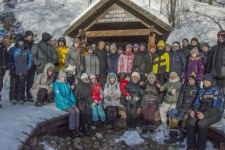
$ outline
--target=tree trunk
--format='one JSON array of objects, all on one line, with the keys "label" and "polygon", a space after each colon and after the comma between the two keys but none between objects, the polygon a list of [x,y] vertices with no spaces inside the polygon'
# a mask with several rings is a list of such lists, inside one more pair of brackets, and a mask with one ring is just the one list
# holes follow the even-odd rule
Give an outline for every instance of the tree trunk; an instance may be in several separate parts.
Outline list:
[{"label": "tree trunk", "polygon": [[172,22],[172,27],[175,27],[176,17],[176,0],[170,0],[170,11],[169,22]]},{"label": "tree trunk", "polygon": [[161,0],[160,9],[160,14],[162,14],[162,2],[163,4],[162,0]]},{"label": "tree trunk", "polygon": [[213,5],[213,0],[209,0],[208,4],[211,5]]},{"label": "tree trunk", "polygon": [[151,3],[151,0],[149,0],[149,7]]}]

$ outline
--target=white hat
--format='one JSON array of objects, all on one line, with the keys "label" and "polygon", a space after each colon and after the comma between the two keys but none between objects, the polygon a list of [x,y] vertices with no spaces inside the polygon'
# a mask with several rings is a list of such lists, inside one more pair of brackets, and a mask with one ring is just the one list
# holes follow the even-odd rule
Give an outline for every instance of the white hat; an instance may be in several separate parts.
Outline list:
[{"label": "white hat", "polygon": [[75,72],[76,66],[69,65],[67,68],[65,68],[66,73],[68,71],[72,71],[74,76],[75,74]]},{"label": "white hat", "polygon": [[137,80],[140,80],[140,74],[137,72],[133,72],[131,76],[131,79],[134,75],[135,76],[139,79]]},{"label": "white hat", "polygon": [[81,76],[81,79],[86,79],[84,78],[88,79],[88,75],[85,73],[84,72]]}]

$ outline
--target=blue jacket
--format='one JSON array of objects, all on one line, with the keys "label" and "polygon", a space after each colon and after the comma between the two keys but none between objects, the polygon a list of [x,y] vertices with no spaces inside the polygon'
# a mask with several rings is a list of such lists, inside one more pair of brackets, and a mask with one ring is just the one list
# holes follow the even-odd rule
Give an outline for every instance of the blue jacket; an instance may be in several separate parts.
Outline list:
[{"label": "blue jacket", "polygon": [[113,73],[117,75],[117,74],[118,70],[117,72],[118,68],[118,63],[120,55],[118,54],[110,54],[108,57],[108,74],[111,73]]},{"label": "blue jacket", "polygon": [[200,89],[198,97],[195,102],[195,103],[192,108],[193,111],[198,112],[202,112],[206,118],[214,115],[218,115],[221,119],[222,118],[224,110],[224,97],[221,90],[217,87],[212,87],[212,88],[208,90],[202,89]]},{"label": "blue jacket", "polygon": [[10,74],[17,75],[23,75],[27,76],[29,71],[33,65],[33,59],[32,54],[30,50],[31,49],[27,49],[26,46],[19,46],[17,43],[15,46],[9,49],[8,54],[9,59],[10,63]]},{"label": "blue jacket", "polygon": [[58,79],[54,84],[55,101],[57,108],[62,109],[60,110],[65,110],[65,109],[70,107],[76,104],[76,100],[74,95],[71,89],[70,84],[66,82],[67,83],[60,82]]}]

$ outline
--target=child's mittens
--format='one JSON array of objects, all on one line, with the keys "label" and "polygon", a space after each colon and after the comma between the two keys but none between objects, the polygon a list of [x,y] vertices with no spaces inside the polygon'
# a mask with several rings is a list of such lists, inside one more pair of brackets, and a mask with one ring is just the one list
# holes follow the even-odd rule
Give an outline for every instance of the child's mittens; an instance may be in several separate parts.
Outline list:
[{"label": "child's mittens", "polygon": [[172,89],[171,92],[174,96],[176,94],[176,90],[174,89]]},{"label": "child's mittens", "polygon": [[165,90],[165,89],[162,85],[160,89],[161,92]]},{"label": "child's mittens", "polygon": [[126,98],[125,96],[126,100],[129,100],[127,101],[131,100],[131,96],[126,96]]},{"label": "child's mittens", "polygon": [[96,106],[96,102],[93,102],[92,105],[94,108]]},{"label": "child's mittens", "polygon": [[140,99],[140,97],[136,96],[134,96],[134,101],[139,101]]}]

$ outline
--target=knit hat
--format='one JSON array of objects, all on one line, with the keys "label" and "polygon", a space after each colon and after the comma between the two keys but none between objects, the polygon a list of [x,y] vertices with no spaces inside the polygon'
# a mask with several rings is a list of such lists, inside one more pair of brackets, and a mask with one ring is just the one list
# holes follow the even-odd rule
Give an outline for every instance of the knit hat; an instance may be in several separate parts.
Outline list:
[{"label": "knit hat", "polygon": [[95,46],[93,45],[97,46],[94,42],[92,45],[91,43],[91,47]]},{"label": "knit hat", "polygon": [[75,43],[79,43],[80,45],[80,39],[79,38],[75,38],[73,41],[73,45]]},{"label": "knit hat", "polygon": [[175,76],[177,79],[178,76],[176,72],[171,72],[169,76],[172,77],[170,76]]},{"label": "knit hat", "polygon": [[134,44],[133,47],[134,48],[135,47],[139,48],[139,45],[138,44]]},{"label": "knit hat", "polygon": [[90,79],[96,79],[96,77],[93,73],[89,73],[88,75]]},{"label": "knit hat", "polygon": [[88,79],[88,75],[85,73],[84,72],[81,76],[81,79]]},{"label": "knit hat", "polygon": [[129,73],[125,73],[124,75],[124,79],[128,77],[131,78],[130,74]]},{"label": "knit hat", "polygon": [[122,47],[118,47],[118,52],[119,50],[123,51],[123,48]]},{"label": "knit hat", "polygon": [[114,73],[110,73],[109,75],[109,79],[113,78],[117,78],[116,77]]},{"label": "knit hat", "polygon": [[50,41],[52,37],[49,33],[46,32],[42,34],[42,39],[45,43],[46,42]]},{"label": "knit hat", "polygon": [[18,44],[19,41],[23,41],[24,43],[25,39],[24,36],[20,34],[16,36],[18,37],[16,39]]},{"label": "knit hat", "polygon": [[109,42],[105,42],[105,46],[108,45],[110,46],[110,43]]},{"label": "knit hat", "polygon": [[140,80],[140,74],[137,72],[133,72],[131,76],[131,79],[134,75],[135,76],[139,79],[137,80]]},{"label": "knit hat", "polygon": [[100,41],[98,44],[99,47],[102,43],[103,44],[105,48],[105,42],[104,41]]},{"label": "knit hat", "polygon": [[191,78],[195,80],[196,81],[197,80],[195,72],[192,72],[192,74],[190,74],[188,78],[190,79]]},{"label": "knit hat", "polygon": [[27,38],[29,36],[34,36],[34,33],[32,31],[28,30],[25,32],[25,38]]},{"label": "knit hat", "polygon": [[74,76],[75,74],[76,67],[71,65],[70,65],[66,68],[65,69],[66,73],[68,71],[72,71]]},{"label": "knit hat", "polygon": [[130,44],[129,43],[126,47],[126,50],[129,46],[132,50],[132,45]]},{"label": "knit hat", "polygon": [[153,45],[150,44],[149,47],[149,49],[155,48],[156,50],[156,45],[155,44]]},{"label": "knit hat", "polygon": [[47,72],[51,72],[50,71],[54,72],[55,70],[55,68],[51,66],[47,69]]},{"label": "knit hat", "polygon": [[3,29],[1,29],[0,32],[0,36],[4,37],[5,39],[6,37],[5,30]]},{"label": "knit hat", "polygon": [[202,81],[206,80],[212,83],[213,83],[213,79],[212,75],[211,75],[207,73],[207,74],[204,75],[202,79]]},{"label": "knit hat", "polygon": [[225,30],[222,30],[217,33],[217,39],[221,34],[225,34]]},{"label": "knit hat", "polygon": [[90,51],[90,48],[93,52],[93,48],[90,46],[89,45],[86,49],[87,53],[89,49]]},{"label": "knit hat", "polygon": [[113,49],[117,51],[117,48],[116,43],[112,43],[110,46],[110,50],[112,50]]},{"label": "knit hat", "polygon": [[178,46],[180,50],[180,42],[177,41],[173,43],[172,46],[172,47],[177,46]]},{"label": "knit hat", "polygon": [[58,79],[63,77],[67,77],[67,76],[66,72],[62,69],[61,68],[58,75]]},{"label": "knit hat", "polygon": [[184,40],[188,42],[186,43],[189,43],[189,40],[186,38],[185,37],[182,41],[183,43]]},{"label": "knit hat", "polygon": [[198,44],[198,39],[197,38],[193,38],[192,37],[191,42],[194,41],[196,41]]},{"label": "knit hat", "polygon": [[140,46],[142,45],[146,47],[146,43],[142,42],[141,41]]},{"label": "knit hat", "polygon": [[202,43],[200,46],[201,50],[203,47],[207,47],[210,48],[210,45],[209,44],[205,42],[206,43]]},{"label": "knit hat", "polygon": [[151,78],[150,77],[154,78],[155,81],[156,79],[156,77],[154,73],[152,72],[148,74],[147,79]]},{"label": "knit hat", "polygon": [[199,55],[199,51],[197,47],[195,47],[191,50],[190,54],[197,53],[195,54]]},{"label": "knit hat", "polygon": [[165,47],[165,44],[163,40],[160,40],[157,45],[157,47]]},{"label": "knit hat", "polygon": [[58,43],[59,45],[59,41],[63,42],[66,47],[66,41],[64,37],[60,37],[62,38],[59,38]]}]

